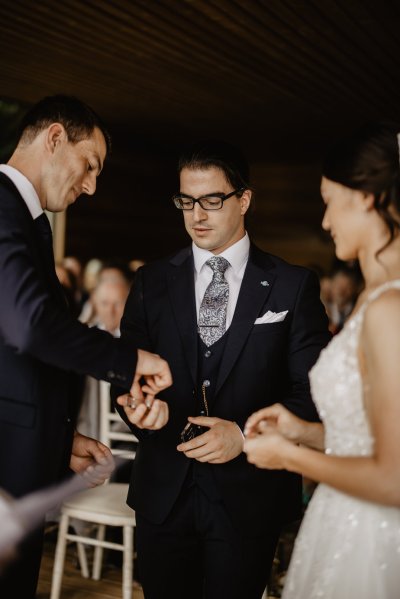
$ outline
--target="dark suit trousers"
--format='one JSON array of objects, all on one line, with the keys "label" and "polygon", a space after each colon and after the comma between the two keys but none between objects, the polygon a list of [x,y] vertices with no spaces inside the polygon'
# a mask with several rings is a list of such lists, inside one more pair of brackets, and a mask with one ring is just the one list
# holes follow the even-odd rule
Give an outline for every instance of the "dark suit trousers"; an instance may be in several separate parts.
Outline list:
[{"label": "dark suit trousers", "polygon": [[0,599],[12,599],[15,597],[26,599],[34,599],[36,596],[36,590],[39,574],[43,543],[44,527],[38,529],[33,533],[29,535],[19,547],[15,560],[11,562],[1,573],[0,580]]},{"label": "dark suit trousers", "polygon": [[220,599],[260,599],[267,583],[280,531],[271,531],[270,535],[257,536],[253,535],[245,536],[237,533],[221,501],[211,501],[196,484],[184,489],[166,522],[160,525],[149,522],[136,513],[136,540],[138,556],[138,577],[143,586],[145,599]]}]

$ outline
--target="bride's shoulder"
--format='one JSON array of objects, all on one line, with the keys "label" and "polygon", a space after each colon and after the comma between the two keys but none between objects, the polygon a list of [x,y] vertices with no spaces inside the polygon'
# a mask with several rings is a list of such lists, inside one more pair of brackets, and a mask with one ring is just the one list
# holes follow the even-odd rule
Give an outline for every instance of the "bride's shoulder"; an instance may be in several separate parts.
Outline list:
[{"label": "bride's shoulder", "polygon": [[398,287],[390,287],[384,290],[368,302],[365,308],[364,321],[364,329],[379,334],[386,333],[391,330],[397,335],[399,335],[400,327],[400,281]]}]

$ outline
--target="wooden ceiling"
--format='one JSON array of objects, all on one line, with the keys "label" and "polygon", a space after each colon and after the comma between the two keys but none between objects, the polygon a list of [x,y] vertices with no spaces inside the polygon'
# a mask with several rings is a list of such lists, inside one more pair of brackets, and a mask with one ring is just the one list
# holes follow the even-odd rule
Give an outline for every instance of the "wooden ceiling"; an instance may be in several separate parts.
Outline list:
[{"label": "wooden ceiling", "polygon": [[381,119],[400,120],[400,2],[396,0],[159,0],[76,0],[52,1],[3,0],[0,5],[1,96],[30,104],[45,95],[61,92],[74,94],[86,101],[103,117],[114,135],[115,159],[120,167],[132,168],[132,155],[155,152],[160,156],[171,156],[184,141],[202,137],[220,137],[241,145],[252,163],[263,164],[315,163],[334,137],[366,120]]}]

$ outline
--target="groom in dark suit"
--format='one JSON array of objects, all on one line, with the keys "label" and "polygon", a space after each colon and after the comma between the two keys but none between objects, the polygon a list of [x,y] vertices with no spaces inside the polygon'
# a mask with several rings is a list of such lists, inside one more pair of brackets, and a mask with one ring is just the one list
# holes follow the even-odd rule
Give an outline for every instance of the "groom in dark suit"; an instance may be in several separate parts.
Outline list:
[{"label": "groom in dark suit", "polygon": [[[150,377],[149,381],[164,389],[171,382],[168,366],[164,360],[97,329],[89,329],[71,316],[62,289],[55,272],[51,228],[44,210],[55,212],[63,210],[82,193],[93,194],[96,187],[96,179],[102,169],[109,143],[108,135],[98,116],[87,106],[78,100],[67,96],[52,96],[42,100],[27,113],[21,127],[21,137],[7,165],[0,165],[0,487],[15,498],[57,482],[71,469],[80,472],[87,467],[111,458],[108,448],[95,440],[79,434],[75,429],[76,398],[71,397],[69,386],[71,371],[118,383],[125,390],[132,389],[138,400],[142,399],[139,381],[142,374]],[[40,566],[42,530],[38,530],[18,551],[18,557],[0,578],[0,598],[5,599],[13,597],[33,598]],[[143,405],[129,415],[141,426],[147,426],[146,418],[158,416],[156,412],[164,409],[161,402],[155,402],[143,418]]]},{"label": "groom in dark suit", "polygon": [[192,148],[182,155],[179,163],[180,191],[173,199],[175,206],[182,211],[185,226],[193,244],[172,257],[145,266],[139,270],[121,321],[121,338],[164,356],[171,366],[174,384],[160,395],[170,406],[170,420],[162,430],[150,433],[134,430],[140,439],[128,500],[136,511],[137,531],[138,570],[146,599],[260,599],[266,584],[282,524],[299,516],[301,509],[301,478],[290,473],[262,471],[251,466],[243,453],[243,430],[247,417],[257,409],[279,401],[299,416],[312,420],[318,418],[310,396],[308,373],[330,336],[325,311],[320,301],[318,278],[307,269],[289,264],[260,250],[251,243],[245,229],[245,219],[252,197],[247,163],[238,150],[224,143],[204,143]]}]

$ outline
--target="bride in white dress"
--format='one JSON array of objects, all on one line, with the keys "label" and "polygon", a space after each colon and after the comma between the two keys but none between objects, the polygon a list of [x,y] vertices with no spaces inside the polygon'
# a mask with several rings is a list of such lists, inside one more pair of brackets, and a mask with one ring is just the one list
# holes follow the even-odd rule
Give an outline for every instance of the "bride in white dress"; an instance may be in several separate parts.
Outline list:
[{"label": "bride in white dress", "polygon": [[304,422],[277,403],[252,415],[246,426],[245,452],[249,461],[261,468],[284,469],[301,474],[320,483],[313,495],[297,537],[283,592],[283,599],[400,599],[400,232],[400,164],[398,131],[377,125],[367,128],[336,146],[327,157],[323,171],[321,194],[326,207],[322,225],[333,236],[337,257],[346,261],[358,258],[366,285],[351,316],[342,330],[323,351],[310,373],[311,390],[323,424]]}]

